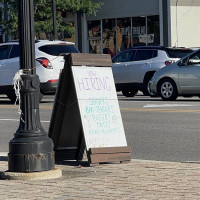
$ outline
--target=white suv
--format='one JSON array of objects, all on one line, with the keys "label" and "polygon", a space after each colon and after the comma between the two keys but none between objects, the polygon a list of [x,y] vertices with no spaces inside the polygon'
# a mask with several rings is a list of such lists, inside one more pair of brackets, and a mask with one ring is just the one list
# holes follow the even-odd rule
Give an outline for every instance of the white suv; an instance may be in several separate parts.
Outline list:
[{"label": "white suv", "polygon": [[148,95],[151,96],[148,86],[151,79],[153,75],[157,70],[178,60],[184,56],[192,52],[192,49],[180,48],[169,48],[157,46],[153,47],[153,46],[143,46],[138,47],[133,47],[125,50],[113,57],[112,62],[113,62],[112,67],[116,89],[118,91],[122,91],[123,96],[132,97],[140,90],[142,91],[144,95]]},{"label": "white suv", "polygon": [[[60,71],[64,66],[64,59],[62,54],[67,53],[76,53],[80,52],[76,48],[74,43],[63,41],[57,41],[39,40],[35,42],[36,69],[36,73],[38,74],[40,81],[40,88],[41,94],[55,94],[56,88],[57,88]],[[11,101],[15,103],[16,96],[13,87],[13,79],[16,73],[19,69],[19,42],[9,42],[0,44],[0,94],[6,94]]]}]

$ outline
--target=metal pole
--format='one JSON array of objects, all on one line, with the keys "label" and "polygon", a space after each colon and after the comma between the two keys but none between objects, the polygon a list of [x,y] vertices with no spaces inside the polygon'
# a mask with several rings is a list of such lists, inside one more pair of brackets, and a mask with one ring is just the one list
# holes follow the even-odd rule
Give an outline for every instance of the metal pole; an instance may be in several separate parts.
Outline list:
[{"label": "metal pole", "polygon": [[83,51],[82,44],[82,13],[83,12],[79,11],[77,13],[77,22],[78,36],[78,48],[81,53]]},{"label": "metal pole", "polygon": [[52,6],[53,20],[53,26],[54,36],[54,40],[57,40],[57,33],[56,20],[56,5],[55,0],[52,0]]},{"label": "metal pole", "polygon": [[14,135],[14,137],[9,143],[8,166],[8,170],[12,172],[30,172],[50,170],[54,168],[55,166],[53,147],[53,143],[51,139],[47,135],[47,134],[42,127],[40,122],[39,109],[39,100],[40,84],[38,75],[36,75],[35,62],[35,51],[34,28],[33,0],[18,0],[18,22],[19,34],[20,56],[20,68],[23,73],[21,76],[21,83],[20,81],[21,88],[20,93],[21,97],[20,108],[22,112],[20,119],[19,127]]}]

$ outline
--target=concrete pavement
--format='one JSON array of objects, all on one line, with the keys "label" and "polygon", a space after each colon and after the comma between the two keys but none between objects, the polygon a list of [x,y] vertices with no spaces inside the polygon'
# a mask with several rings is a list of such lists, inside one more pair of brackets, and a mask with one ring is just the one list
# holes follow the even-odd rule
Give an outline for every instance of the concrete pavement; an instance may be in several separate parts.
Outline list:
[{"label": "concrete pavement", "polygon": [[[62,169],[63,175],[61,178],[55,179],[31,181],[13,180],[0,180],[0,199],[5,200],[45,200],[43,199],[54,200],[58,199],[67,200],[99,200],[103,199],[122,200],[128,199],[151,200],[160,200],[164,199],[169,200],[195,200],[200,199],[200,164],[196,163],[186,163],[164,162],[140,160],[131,160],[131,163],[122,164],[118,163],[106,164],[100,164],[99,166],[89,167],[83,162],[79,163],[74,161],[57,163],[56,168]],[[8,163],[6,157],[0,156],[0,171],[5,171],[8,169],[7,165]]]}]

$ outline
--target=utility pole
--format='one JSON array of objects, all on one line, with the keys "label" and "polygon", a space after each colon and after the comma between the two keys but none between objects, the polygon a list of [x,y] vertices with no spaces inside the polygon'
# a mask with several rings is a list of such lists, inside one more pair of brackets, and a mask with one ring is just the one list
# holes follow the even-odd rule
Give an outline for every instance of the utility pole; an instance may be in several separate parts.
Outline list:
[{"label": "utility pole", "polygon": [[38,75],[36,75],[35,60],[35,51],[34,28],[34,12],[33,0],[17,0],[18,6],[18,26],[19,34],[20,56],[20,70],[21,74],[20,78],[20,93],[21,99],[20,103],[21,115],[20,120],[19,127],[14,135],[14,137],[9,143],[8,166],[8,170],[11,172],[32,172],[49,170],[54,169],[55,165],[54,155],[53,148],[53,143],[52,141],[42,127],[40,122],[39,109],[39,103],[40,83]]},{"label": "utility pole", "polygon": [[59,39],[57,37],[57,33],[56,20],[56,4],[55,0],[52,0],[52,6],[53,20],[53,28],[54,36],[54,40],[55,40]]}]

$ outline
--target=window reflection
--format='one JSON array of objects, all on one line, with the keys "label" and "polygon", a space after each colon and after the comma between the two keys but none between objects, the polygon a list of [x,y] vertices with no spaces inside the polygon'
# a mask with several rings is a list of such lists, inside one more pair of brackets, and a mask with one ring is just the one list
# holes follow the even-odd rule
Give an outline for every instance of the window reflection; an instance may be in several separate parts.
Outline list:
[{"label": "window reflection", "polygon": [[107,19],[103,20],[103,53],[108,54],[109,54],[113,57],[116,53],[116,42],[115,25],[115,19]]},{"label": "window reflection", "polygon": [[132,23],[132,46],[145,46],[147,42],[146,37],[146,18],[144,17],[134,17]]},{"label": "window reflection", "polygon": [[101,52],[101,29],[100,20],[95,20],[97,21],[92,21],[88,22],[88,29],[89,45],[89,53],[93,53],[97,54],[96,53],[100,54]]},{"label": "window reflection", "polygon": [[160,43],[160,36],[159,21],[159,16],[157,15],[155,16],[148,16],[147,19],[147,39],[148,45],[159,45]]},{"label": "window reflection", "polygon": [[[89,21],[88,24],[89,49],[89,53],[102,53],[109,54],[113,57],[115,54],[133,46],[159,45],[160,45],[160,36],[159,19],[159,15],[151,16],[132,17],[113,19],[105,19],[93,21]],[[102,21],[102,26],[101,25]]]},{"label": "window reflection", "polygon": [[120,18],[118,19],[117,20],[116,34],[117,42],[117,52],[119,52],[130,47],[131,47],[131,18]]}]

